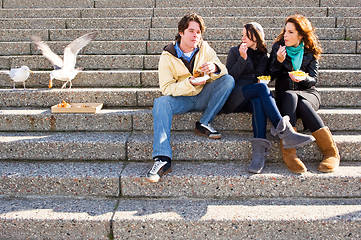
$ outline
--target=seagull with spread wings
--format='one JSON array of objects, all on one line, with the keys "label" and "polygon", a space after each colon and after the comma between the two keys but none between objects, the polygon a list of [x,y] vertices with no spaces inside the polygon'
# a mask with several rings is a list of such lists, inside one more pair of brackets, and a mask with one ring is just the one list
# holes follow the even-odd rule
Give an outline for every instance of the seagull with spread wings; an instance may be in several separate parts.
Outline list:
[{"label": "seagull with spread wings", "polygon": [[41,51],[44,57],[48,59],[54,66],[54,70],[50,74],[49,88],[53,87],[53,78],[61,81],[66,81],[61,88],[66,87],[67,83],[71,83],[70,84],[69,90],[72,85],[72,81],[81,70],[80,68],[75,68],[76,60],[77,55],[79,51],[94,39],[96,38],[97,32],[91,32],[80,37],[76,39],[66,46],[64,50],[64,60],[52,51],[48,45],[42,41],[40,37],[35,35],[31,36],[33,42]]}]

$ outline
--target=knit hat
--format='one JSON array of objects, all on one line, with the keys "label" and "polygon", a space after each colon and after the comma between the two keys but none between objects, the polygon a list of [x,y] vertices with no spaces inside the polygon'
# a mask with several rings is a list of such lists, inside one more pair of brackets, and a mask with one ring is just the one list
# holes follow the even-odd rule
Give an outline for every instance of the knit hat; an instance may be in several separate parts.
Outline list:
[{"label": "knit hat", "polygon": [[259,33],[263,40],[265,39],[265,35],[262,27],[259,23],[255,22],[251,22],[248,24],[251,24]]}]

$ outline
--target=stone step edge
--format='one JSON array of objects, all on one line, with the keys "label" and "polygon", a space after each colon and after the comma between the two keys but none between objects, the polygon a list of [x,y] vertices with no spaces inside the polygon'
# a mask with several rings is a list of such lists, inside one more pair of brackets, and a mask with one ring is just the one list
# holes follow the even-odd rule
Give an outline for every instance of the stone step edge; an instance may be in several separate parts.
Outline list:
[{"label": "stone step edge", "polygon": [[361,237],[359,230],[360,214],[359,199],[301,199],[253,200],[243,199],[227,201],[217,200],[171,199],[130,199],[122,200],[50,198],[9,198],[5,196],[0,196],[0,218],[2,222],[0,229],[0,238],[23,239],[27,238],[58,239],[66,239],[70,236],[74,239],[108,239],[135,238],[154,239],[155,237],[166,238],[170,236],[180,236],[191,239],[206,239],[210,236],[215,237],[232,239],[259,238],[278,238],[282,237],[286,239],[305,238],[322,238],[327,239],[333,237],[342,239],[346,236],[356,239]]},{"label": "stone step edge", "polygon": [[0,161],[1,171],[0,195],[15,196],[58,196],[81,197],[177,197],[233,199],[241,197],[252,198],[302,197],[306,198],[321,197],[342,197],[361,198],[361,191],[357,183],[361,181],[361,162],[341,162],[341,166],[334,172],[325,174],[317,171],[318,163],[305,162],[308,168],[308,172],[301,174],[292,174],[283,163],[266,163],[263,173],[255,174],[247,172],[248,164],[233,162],[209,163],[172,163],[173,172],[166,175],[157,183],[148,183],[144,178],[147,172],[151,168],[153,163],[136,163],[98,162],[37,162],[33,163],[20,161]]},{"label": "stone step edge", "polygon": [[[81,113],[51,113],[51,108],[26,108],[16,107],[14,108],[1,108],[0,117],[4,120],[0,126],[0,131],[7,132],[31,132],[35,131],[44,132],[80,132],[84,131],[93,132],[132,131],[152,131],[153,126],[152,123],[152,108],[104,108],[95,114]],[[318,113],[324,121],[327,126],[333,131],[354,131],[361,130],[358,120],[361,115],[361,109],[351,108],[328,108],[318,110]],[[251,113],[233,113],[231,114],[216,116],[212,124],[218,131],[242,131],[251,132]],[[179,115],[175,115],[173,119],[172,130],[179,131],[186,131],[193,130],[194,124],[201,116],[202,112],[192,112]],[[337,122],[350,118],[351,119],[347,128],[342,128],[342,124]],[[296,126],[299,131],[302,131],[303,125],[299,119]],[[102,127],[92,129],[91,124],[98,124]],[[267,129],[271,128],[271,124],[269,121]],[[183,122],[185,118],[189,121]],[[343,120],[333,120],[336,118]]]},{"label": "stone step edge", "polygon": [[131,163],[126,166],[121,176],[121,188],[122,196],[135,197],[191,197],[228,198],[249,197],[253,198],[264,197],[344,197],[361,197],[361,189],[357,186],[361,180],[361,162],[341,162],[341,166],[334,172],[325,174],[316,170],[319,163],[313,163],[305,162],[309,172],[301,174],[295,174],[289,171],[283,163],[270,163],[266,162],[264,170],[259,174],[252,174],[247,171],[248,164],[233,162],[228,163],[176,163],[172,164],[173,171],[162,178],[160,182],[156,183],[150,183],[145,180],[145,176],[148,171],[152,167],[152,163]]},{"label": "stone step edge", "polygon": [[2,180],[0,184],[0,195],[18,196],[35,195],[71,196],[78,197],[90,196],[101,197],[118,197],[120,193],[120,174],[124,168],[124,162],[105,162],[101,161],[83,162],[35,162],[13,161],[0,161],[0,175]]},{"label": "stone step edge", "polygon": [[[90,161],[95,160],[110,161],[143,162],[152,162],[152,151],[153,133],[147,132],[57,132],[0,132],[0,142],[2,146],[0,160],[46,161]],[[187,131],[181,132],[173,132],[171,135],[171,145],[173,152],[173,161],[197,162],[210,161],[238,161],[247,162],[251,157],[251,144],[250,140],[254,135],[250,132],[237,132],[237,134],[230,132],[222,131],[222,139],[218,140],[211,140],[202,136],[195,135],[193,132]],[[333,132],[333,137],[339,149],[342,160],[354,162],[361,159],[361,132],[342,133],[338,132]],[[297,156],[303,160],[313,162],[322,160],[322,155],[315,142],[297,149]],[[272,145],[267,158],[267,162],[282,162],[282,157],[279,144],[279,139],[269,136],[267,138],[271,141]]]}]

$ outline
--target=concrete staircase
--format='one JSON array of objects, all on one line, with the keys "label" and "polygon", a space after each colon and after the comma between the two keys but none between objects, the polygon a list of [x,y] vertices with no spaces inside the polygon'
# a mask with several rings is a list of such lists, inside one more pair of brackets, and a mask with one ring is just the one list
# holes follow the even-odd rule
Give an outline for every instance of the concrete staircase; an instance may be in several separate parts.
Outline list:
[{"label": "concrete staircase", "polygon": [[[361,6],[356,0],[342,0],[271,1],[261,0],[250,1],[234,0],[227,1],[101,0],[1,0],[0,14],[0,239],[236,239],[361,239]],[[306,174],[296,175],[289,172],[282,162],[278,140],[270,136],[273,144],[264,173],[257,175],[249,174],[246,170],[251,154],[251,115],[244,113],[217,116],[212,125],[223,134],[219,142],[194,135],[191,131],[202,113],[189,113],[173,117],[172,138],[174,161],[173,172],[156,184],[146,183],[142,177],[152,165],[152,105],[155,98],[161,95],[158,86],[157,64],[163,46],[175,37],[179,18],[189,11],[195,11],[204,17],[207,29],[204,37],[217,52],[224,63],[228,50],[239,43],[242,24],[255,20],[264,26],[269,50],[275,37],[280,31],[287,15],[299,13],[309,17],[317,29],[324,51],[320,64],[321,69],[318,87],[322,96],[323,105],[319,112],[333,133],[340,150],[342,162],[338,171],[328,174],[317,172],[317,166],[322,156],[315,144],[298,150],[299,157],[303,159],[309,170]],[[51,66],[30,41],[30,34],[39,34],[59,55],[70,41],[83,34],[95,30],[100,34],[79,55],[77,65],[85,69],[74,80],[72,89],[59,90],[62,83],[56,81],[53,89],[47,88]],[[50,107],[62,101],[74,102],[104,102],[104,108],[98,114],[51,114]],[[7,70],[26,64],[35,72],[26,83],[27,89],[23,91],[21,84],[14,91]]]}]

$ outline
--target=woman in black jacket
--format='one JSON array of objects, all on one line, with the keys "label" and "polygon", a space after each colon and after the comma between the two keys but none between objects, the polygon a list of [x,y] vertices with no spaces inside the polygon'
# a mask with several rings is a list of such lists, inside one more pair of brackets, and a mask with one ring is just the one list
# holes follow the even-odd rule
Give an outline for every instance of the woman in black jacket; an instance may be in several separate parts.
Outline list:
[{"label": "woman in black jacket", "polygon": [[242,44],[236,47],[231,48],[228,55],[226,66],[230,75],[235,79],[235,86],[223,108],[223,113],[238,112],[249,112],[253,113],[252,118],[254,137],[251,141],[252,143],[252,159],[247,171],[254,173],[260,173],[264,166],[266,155],[272,144],[266,138],[266,129],[267,117],[275,128],[274,135],[278,135],[287,149],[301,146],[313,140],[311,136],[296,133],[292,127],[287,116],[283,118],[278,110],[275,102],[266,84],[262,83],[258,83],[257,77],[264,75],[267,69],[268,60],[267,51],[264,40],[264,33],[260,24],[253,22],[244,26],[242,34]]},{"label": "woman in black jacket", "polygon": [[[314,137],[324,156],[319,166],[319,171],[326,172],[331,172],[339,166],[340,158],[339,153],[329,128],[325,126],[322,120],[316,112],[319,108],[321,103],[321,98],[315,87],[318,75],[318,60],[321,55],[321,48],[319,45],[318,39],[309,20],[301,15],[294,15],[287,18],[284,29],[276,39],[271,51],[270,62],[270,71],[271,75],[276,81],[275,87],[276,95],[276,101],[282,115],[289,115],[291,124],[294,128],[297,118],[301,118],[305,129],[310,129]],[[284,149],[281,144],[283,159],[288,168],[295,173],[300,173],[308,171],[303,163],[296,155],[296,149]],[[308,74],[300,79],[289,73],[293,71],[301,71]]]}]

